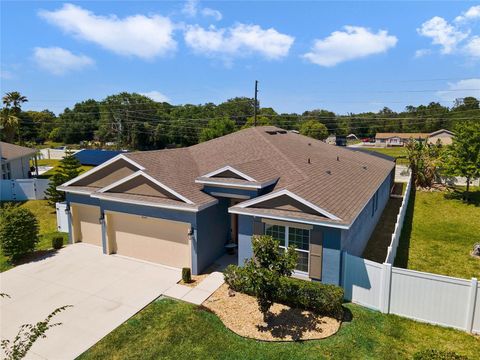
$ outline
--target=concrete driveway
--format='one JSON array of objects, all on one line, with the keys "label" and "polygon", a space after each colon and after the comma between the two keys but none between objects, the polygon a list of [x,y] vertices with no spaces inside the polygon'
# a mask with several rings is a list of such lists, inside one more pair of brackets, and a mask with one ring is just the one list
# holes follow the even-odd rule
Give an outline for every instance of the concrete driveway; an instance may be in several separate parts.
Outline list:
[{"label": "concrete driveway", "polygon": [[74,305],[55,317],[53,322],[63,322],[60,326],[50,329],[47,333],[47,338],[38,340],[28,354],[27,359],[74,359],[114,329],[178,282],[182,276],[179,270],[113,255],[105,256],[98,247],[86,244],[77,244],[67,246],[51,257],[19,266],[0,275],[0,293],[7,293],[11,298],[0,298],[0,338],[13,339],[21,325],[27,323],[35,323],[42,320],[56,308],[65,305]]}]

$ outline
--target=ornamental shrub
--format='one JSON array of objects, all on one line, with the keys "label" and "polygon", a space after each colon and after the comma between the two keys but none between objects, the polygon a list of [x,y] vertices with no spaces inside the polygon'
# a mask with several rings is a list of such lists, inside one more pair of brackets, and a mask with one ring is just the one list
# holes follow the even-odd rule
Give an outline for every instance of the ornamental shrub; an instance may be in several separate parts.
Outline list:
[{"label": "ornamental shrub", "polygon": [[191,273],[191,269],[187,267],[183,267],[185,268],[182,268],[182,279],[184,283],[190,283],[192,282]]},{"label": "ornamental shrub", "polygon": [[56,250],[61,249],[64,241],[63,236],[59,236],[57,235],[52,238],[52,248]]},{"label": "ornamental shrub", "polygon": [[39,240],[39,227],[38,222],[34,214],[29,210],[25,208],[17,206],[9,206],[1,210],[0,221],[0,245],[5,256],[9,257],[11,261],[15,262],[21,257],[26,254],[34,251],[35,247]]},{"label": "ornamental shrub", "polygon": [[423,350],[418,352],[413,355],[413,360],[468,360],[468,357],[458,354],[452,351],[440,350],[430,349],[426,349],[428,350]]}]

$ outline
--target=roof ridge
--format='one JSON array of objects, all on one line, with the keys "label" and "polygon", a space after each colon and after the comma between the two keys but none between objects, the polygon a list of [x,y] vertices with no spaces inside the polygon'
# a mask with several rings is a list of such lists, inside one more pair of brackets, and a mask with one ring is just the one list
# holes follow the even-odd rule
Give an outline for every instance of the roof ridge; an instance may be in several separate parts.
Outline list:
[{"label": "roof ridge", "polygon": [[[257,129],[256,131],[265,142],[278,154],[291,166],[302,176],[304,180],[308,179],[308,176],[300,169],[279,149],[271,142],[267,139],[267,136],[266,136],[259,131]],[[293,185],[298,184],[298,182],[294,183],[296,184],[290,184]]]}]

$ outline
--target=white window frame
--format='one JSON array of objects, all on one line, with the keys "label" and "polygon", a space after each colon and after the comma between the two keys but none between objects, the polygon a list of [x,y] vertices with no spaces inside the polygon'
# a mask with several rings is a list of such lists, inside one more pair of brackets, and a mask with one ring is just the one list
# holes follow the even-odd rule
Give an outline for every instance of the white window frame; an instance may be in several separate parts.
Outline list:
[{"label": "white window frame", "polygon": [[307,272],[295,269],[293,270],[293,274],[295,275],[306,276],[308,277],[310,266],[310,244],[311,230],[309,229],[287,225],[271,224],[265,223],[264,230],[264,234],[267,235],[266,233],[267,229],[267,226],[281,226],[285,228],[284,239],[285,246],[279,245],[279,247],[283,249],[287,249],[289,245],[289,229],[291,228],[303,230],[307,230],[308,232],[308,246],[309,250],[307,250],[295,248],[295,251],[302,252],[307,254]]}]

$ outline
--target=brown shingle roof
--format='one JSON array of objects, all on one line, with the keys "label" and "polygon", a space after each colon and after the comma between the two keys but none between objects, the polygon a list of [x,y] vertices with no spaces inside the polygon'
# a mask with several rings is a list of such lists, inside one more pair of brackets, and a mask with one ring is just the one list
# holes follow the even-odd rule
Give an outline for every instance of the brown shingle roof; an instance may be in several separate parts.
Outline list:
[{"label": "brown shingle roof", "polygon": [[202,184],[195,184],[195,179],[225,166],[229,165],[260,182],[279,178],[273,191],[286,189],[325,210],[341,218],[341,223],[350,223],[360,212],[394,167],[394,162],[360,152],[355,152],[345,148],[333,146],[292,132],[269,134],[281,129],[273,127],[257,127],[243,130],[203,143],[186,148],[132,153],[124,155],[146,168],[145,172],[198,205],[203,205],[215,199],[202,191]]},{"label": "brown shingle roof", "polygon": [[1,152],[0,152],[3,159],[9,160],[26,156],[35,154],[37,150],[30,148],[21,146],[9,143],[4,142],[0,142]]},{"label": "brown shingle roof", "polygon": [[386,139],[390,138],[397,137],[404,139],[411,139],[409,138],[416,139],[425,139],[429,137],[429,133],[377,133],[375,136],[376,139]]}]

